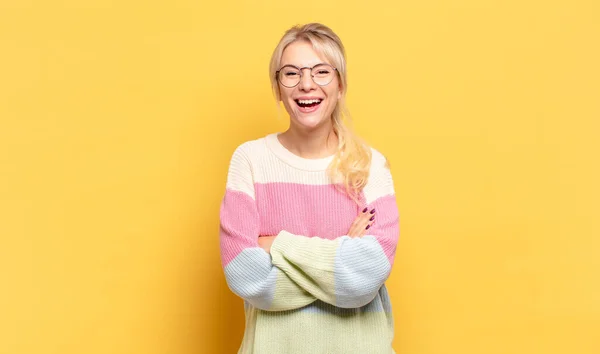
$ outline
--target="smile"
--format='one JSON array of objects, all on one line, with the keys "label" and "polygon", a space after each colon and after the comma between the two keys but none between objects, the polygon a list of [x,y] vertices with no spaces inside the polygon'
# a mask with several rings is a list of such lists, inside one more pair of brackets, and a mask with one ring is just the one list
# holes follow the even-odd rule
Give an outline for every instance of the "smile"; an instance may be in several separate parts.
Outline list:
[{"label": "smile", "polygon": [[319,106],[323,100],[324,99],[316,98],[314,99],[298,99],[294,100],[298,106],[301,112],[308,113],[312,112],[318,109]]}]

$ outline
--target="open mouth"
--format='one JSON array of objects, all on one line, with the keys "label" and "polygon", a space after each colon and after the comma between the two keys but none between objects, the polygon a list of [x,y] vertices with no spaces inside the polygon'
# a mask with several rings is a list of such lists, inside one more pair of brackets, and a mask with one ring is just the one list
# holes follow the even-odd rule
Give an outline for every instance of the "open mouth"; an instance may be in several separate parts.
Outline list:
[{"label": "open mouth", "polygon": [[324,99],[317,98],[315,99],[296,99],[295,101],[298,106],[302,112],[312,112],[316,110],[319,106],[323,100]]}]

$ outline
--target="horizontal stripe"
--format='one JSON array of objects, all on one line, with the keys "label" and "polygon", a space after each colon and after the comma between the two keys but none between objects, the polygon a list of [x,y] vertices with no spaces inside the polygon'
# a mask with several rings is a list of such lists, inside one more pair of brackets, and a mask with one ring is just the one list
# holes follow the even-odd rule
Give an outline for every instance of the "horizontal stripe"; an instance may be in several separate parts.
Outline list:
[{"label": "horizontal stripe", "polygon": [[260,248],[246,248],[226,266],[224,270],[228,285],[234,293],[249,301],[255,306],[264,309],[270,308],[275,291],[275,285],[279,271],[271,265],[269,254]]},{"label": "horizontal stripe", "polygon": [[278,312],[268,312],[257,310],[254,328],[254,343],[252,343],[253,350],[245,353],[267,354],[272,353],[299,354],[311,353],[352,354],[392,354],[393,329],[387,325],[390,321],[392,313],[369,311],[371,312],[361,312],[348,316],[342,316],[331,313],[327,316],[317,312],[298,311]]},{"label": "horizontal stripe", "polygon": [[267,184],[256,184],[256,201],[258,212],[260,216],[260,234],[265,235],[276,235],[282,230],[295,234],[309,237],[314,236],[331,239],[347,234],[351,225],[358,214],[359,206],[344,193],[336,189],[334,185],[313,186],[288,183],[271,183]]},{"label": "horizontal stripe", "polygon": [[[243,171],[251,171],[252,177],[251,181],[256,184],[273,183],[293,183],[307,185],[325,185],[331,183],[326,170],[326,166],[320,170],[308,171],[296,168],[276,155],[267,145],[266,140],[264,138],[242,143],[235,151],[230,162],[229,175],[227,188],[246,192],[253,197],[252,189],[248,184],[248,180],[241,184],[235,176]],[[371,166],[369,170],[369,181],[387,180],[386,172],[388,169],[384,167],[386,159],[377,149],[371,148],[372,157]],[[388,192],[389,185],[378,183],[372,183],[367,190],[368,203]]]},{"label": "horizontal stripe", "polygon": [[220,213],[220,242],[222,266],[225,267],[242,251],[247,248],[258,247],[259,222],[259,217],[254,200],[245,193],[237,191],[227,190],[221,204]]},{"label": "horizontal stripe", "polygon": [[246,194],[252,199],[254,199],[254,185],[252,173],[252,163],[248,154],[247,147],[252,144],[247,143],[237,147],[231,158],[227,175],[226,190],[238,191]]},{"label": "horizontal stripe", "polygon": [[393,266],[395,253],[400,232],[400,224],[398,207],[395,195],[386,195],[376,200],[369,205],[369,209],[376,209],[376,217],[373,226],[368,230],[367,234],[375,237],[380,245],[388,260],[390,267]]},{"label": "horizontal stripe", "polygon": [[374,152],[370,170],[369,179],[362,192],[365,199],[366,204],[373,204],[376,200],[386,196],[395,195],[395,189],[390,169],[386,167],[386,158],[378,152]]}]

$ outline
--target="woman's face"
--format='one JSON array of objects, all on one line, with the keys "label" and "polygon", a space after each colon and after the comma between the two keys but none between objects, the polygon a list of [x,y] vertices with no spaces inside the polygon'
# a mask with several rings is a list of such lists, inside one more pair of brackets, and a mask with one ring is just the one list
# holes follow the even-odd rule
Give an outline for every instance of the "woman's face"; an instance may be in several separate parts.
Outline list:
[{"label": "woman's face", "polygon": [[[341,97],[341,89],[337,73],[334,72],[334,78],[330,83],[324,86],[320,86],[313,81],[309,69],[303,69],[300,81],[295,87],[290,88],[286,87],[279,83],[279,87],[282,101],[290,117],[291,124],[305,130],[313,130],[322,126],[330,123],[332,113],[338,101]],[[296,41],[287,46],[282,55],[280,68],[286,65],[293,65],[299,68],[307,67],[311,68],[317,64],[323,63],[332,64],[317,54],[310,43],[305,41]],[[319,104],[314,104],[314,100],[321,100]],[[308,100],[313,100],[312,103]]]}]

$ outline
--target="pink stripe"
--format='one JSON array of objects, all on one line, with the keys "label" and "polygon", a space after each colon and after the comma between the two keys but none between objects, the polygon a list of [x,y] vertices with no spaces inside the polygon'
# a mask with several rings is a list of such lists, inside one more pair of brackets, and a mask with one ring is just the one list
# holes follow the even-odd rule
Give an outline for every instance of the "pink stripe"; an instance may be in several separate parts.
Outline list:
[{"label": "pink stripe", "polygon": [[244,249],[250,247],[258,247],[259,219],[255,202],[251,197],[242,192],[230,190],[227,189],[220,208],[220,241],[222,266],[224,267],[240,253]]},{"label": "pink stripe", "polygon": [[292,183],[267,183],[263,184],[255,184],[255,192],[257,205],[260,218],[260,235],[275,235],[284,230],[296,235],[301,235],[310,237],[317,236],[322,238],[333,239],[346,234],[358,213],[359,207],[345,194],[337,190],[334,185],[307,185]]},{"label": "pink stripe", "polygon": [[391,265],[393,265],[395,252],[400,230],[399,221],[399,214],[395,195],[387,195],[379,198],[369,205],[369,209],[375,208],[376,212],[376,217],[373,226],[368,230],[367,234],[375,236],[383,249]]},{"label": "pink stripe", "polygon": [[[357,205],[344,193],[336,189],[334,185],[306,185],[291,183],[264,183],[266,184],[255,184],[256,203],[249,195],[239,191],[227,190],[222,203],[220,216],[221,220],[220,239],[222,263],[223,268],[244,249],[250,247],[258,247],[257,236],[277,235],[282,229],[296,235],[333,239],[347,234],[352,223],[362,208]],[[367,233],[376,237],[392,265],[399,233],[399,218],[395,195],[388,195],[379,198],[369,205],[369,209],[376,208],[375,221]]]}]

